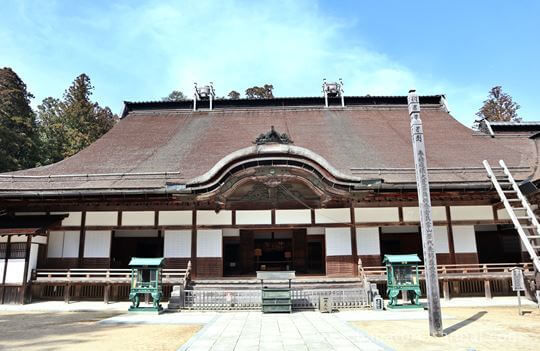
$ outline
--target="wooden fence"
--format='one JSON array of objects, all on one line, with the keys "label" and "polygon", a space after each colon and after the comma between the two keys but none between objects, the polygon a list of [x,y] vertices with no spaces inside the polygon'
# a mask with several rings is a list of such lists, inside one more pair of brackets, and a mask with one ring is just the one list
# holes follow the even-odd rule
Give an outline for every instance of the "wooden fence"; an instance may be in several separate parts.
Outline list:
[{"label": "wooden fence", "polygon": [[[98,299],[103,298],[104,302],[125,300],[129,294],[129,289],[131,281],[131,269],[77,269],[38,269],[32,271],[32,275],[31,288],[33,297],[41,298],[58,299],[62,298],[67,302],[74,298],[77,299]],[[186,288],[191,276],[191,262],[188,262],[187,268],[181,269],[162,269],[162,277],[164,297],[168,298],[173,285],[182,285]]]},{"label": "wooden fence", "polygon": [[[532,262],[524,262],[520,263],[500,263],[478,264],[452,264],[438,265],[437,268],[440,285],[440,291],[447,300],[454,296],[483,296],[490,298],[495,295],[505,295],[510,294],[511,272],[512,268],[519,267],[523,269],[525,277],[532,279],[534,276],[534,268]],[[384,266],[368,267],[362,267],[360,260],[359,262],[359,271],[369,282],[377,284],[380,292],[384,295],[386,288],[386,270]],[[424,272],[424,266],[419,266],[422,292],[425,293]]]}]

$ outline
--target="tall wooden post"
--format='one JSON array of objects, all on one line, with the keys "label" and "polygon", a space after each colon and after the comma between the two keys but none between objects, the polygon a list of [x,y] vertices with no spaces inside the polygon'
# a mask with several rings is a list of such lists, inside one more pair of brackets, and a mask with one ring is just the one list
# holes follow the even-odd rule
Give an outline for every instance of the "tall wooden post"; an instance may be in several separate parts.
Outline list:
[{"label": "tall wooden post", "polygon": [[443,333],[437,267],[436,257],[433,234],[433,224],[427,165],[422,122],[420,118],[420,106],[418,96],[414,90],[410,90],[408,97],[408,108],[411,121],[411,129],[412,141],[415,165],[421,228],[423,247],[427,296],[429,313],[429,325],[430,335],[440,337],[444,335]]}]

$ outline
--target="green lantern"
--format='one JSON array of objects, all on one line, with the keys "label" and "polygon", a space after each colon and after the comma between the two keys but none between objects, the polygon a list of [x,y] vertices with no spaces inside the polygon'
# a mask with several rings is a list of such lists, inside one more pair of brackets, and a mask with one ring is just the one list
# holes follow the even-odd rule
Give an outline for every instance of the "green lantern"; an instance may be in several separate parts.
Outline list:
[{"label": "green lantern", "polygon": [[[129,298],[132,303],[129,309],[130,312],[155,312],[160,313],[164,310],[160,303],[162,295],[162,269],[164,258],[139,258],[133,257],[128,265],[132,269],[131,276],[131,286]],[[140,306],[141,297],[147,294],[151,295],[152,299],[152,307]]]},{"label": "green lantern", "polygon": [[[390,300],[387,307],[395,309],[404,308],[424,308],[418,301],[421,295],[418,265],[421,261],[417,254],[408,254],[406,255],[385,255],[383,261],[386,267],[387,279],[387,293]],[[412,302],[409,304],[398,304],[398,296],[401,291],[403,300]]]}]

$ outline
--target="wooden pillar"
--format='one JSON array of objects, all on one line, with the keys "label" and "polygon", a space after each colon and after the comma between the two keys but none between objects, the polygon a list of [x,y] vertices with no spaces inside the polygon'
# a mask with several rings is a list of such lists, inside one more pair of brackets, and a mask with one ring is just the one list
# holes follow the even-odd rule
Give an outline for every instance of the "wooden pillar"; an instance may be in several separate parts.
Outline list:
[{"label": "wooden pillar", "polygon": [[84,210],[81,215],[81,220],[80,237],[79,244],[78,263],[78,267],[81,268],[84,266],[84,256],[85,236],[86,231],[85,229],[86,213]]},{"label": "wooden pillar", "polygon": [[28,280],[27,276],[28,276],[29,261],[31,246],[32,235],[27,235],[27,239],[25,251],[25,261],[23,273],[23,282],[21,294],[19,302],[20,304],[24,304],[27,291],[28,287]]},{"label": "wooden pillar", "polygon": [[451,217],[451,213],[450,208],[449,206],[445,206],[446,211],[447,223],[447,238],[449,247],[450,259],[450,263],[452,264],[456,264],[456,257],[454,243],[453,231]]},{"label": "wooden pillar", "polygon": [[1,282],[2,284],[2,292],[0,300],[0,304],[4,304],[5,296],[5,292],[6,288],[5,283],[7,271],[8,266],[7,268],[8,260],[10,255],[11,243],[11,236],[9,235],[8,234],[7,238],[5,255],[4,262],[4,269]]},{"label": "wooden pillar", "polygon": [[192,210],[192,230],[191,251],[192,270],[191,274],[194,279],[197,275],[197,223],[196,210]]},{"label": "wooden pillar", "polygon": [[357,277],[359,273],[358,270],[358,257],[357,248],[356,227],[355,214],[354,207],[351,207],[350,209],[351,225],[352,223],[351,230],[351,248],[352,252],[353,268],[353,274]]}]

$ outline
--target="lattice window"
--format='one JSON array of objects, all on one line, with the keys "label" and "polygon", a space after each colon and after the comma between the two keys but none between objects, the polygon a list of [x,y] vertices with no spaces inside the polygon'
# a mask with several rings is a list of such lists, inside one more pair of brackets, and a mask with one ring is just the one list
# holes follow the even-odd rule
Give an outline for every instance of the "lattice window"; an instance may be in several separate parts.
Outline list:
[{"label": "lattice window", "polygon": [[26,252],[26,243],[12,243],[10,249],[10,253],[9,258],[25,258]]},{"label": "lattice window", "polygon": [[4,258],[6,257],[7,245],[6,243],[0,243],[0,258]]}]

